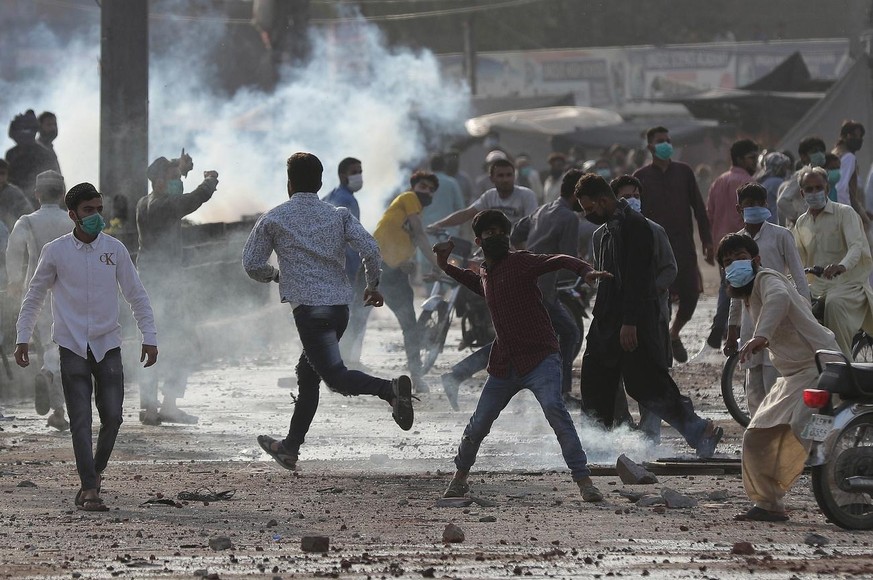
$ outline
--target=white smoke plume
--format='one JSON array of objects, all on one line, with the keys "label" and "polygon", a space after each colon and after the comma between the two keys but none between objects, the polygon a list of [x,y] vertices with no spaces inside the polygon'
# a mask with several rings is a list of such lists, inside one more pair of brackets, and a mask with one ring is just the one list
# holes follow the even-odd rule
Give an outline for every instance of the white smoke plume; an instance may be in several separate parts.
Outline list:
[{"label": "white smoke plume", "polygon": [[[377,28],[359,19],[336,30],[318,29],[311,32],[312,54],[305,64],[282,69],[278,86],[270,93],[247,87],[228,97],[214,87],[215,72],[222,64],[213,58],[214,49],[226,38],[221,18],[151,24],[149,159],[177,156],[183,146],[192,156],[196,167],[185,182],[188,191],[198,184],[203,170],[214,169],[220,172],[220,187],[212,200],[190,217],[196,222],[235,221],[241,216],[261,212],[287,199],[284,160],[294,151],[310,151],[320,158],[325,166],[323,195],[337,184],[336,165],[348,155],[363,161],[365,185],[359,194],[363,223],[372,229],[383,211],[387,196],[406,186],[409,172],[424,159],[429,149],[440,145],[439,137],[459,132],[468,109],[470,95],[465,87],[443,78],[434,54],[389,47]],[[94,10],[94,24],[65,46],[43,25],[30,30],[34,46],[44,47],[53,58],[39,59],[40,73],[31,81],[0,82],[0,94],[6,95],[3,109],[10,117],[29,108],[56,112],[61,132],[55,144],[68,184],[99,181],[99,11]],[[171,5],[162,2],[162,11],[172,14]],[[176,12],[184,15],[187,7],[181,2]]]}]

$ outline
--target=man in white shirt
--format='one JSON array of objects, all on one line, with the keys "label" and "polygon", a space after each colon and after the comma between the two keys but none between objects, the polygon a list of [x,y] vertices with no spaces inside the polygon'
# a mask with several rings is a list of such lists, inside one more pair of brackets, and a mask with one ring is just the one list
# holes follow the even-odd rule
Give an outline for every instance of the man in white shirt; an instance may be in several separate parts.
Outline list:
[{"label": "man in white shirt", "polygon": [[[70,217],[59,205],[66,190],[63,176],[52,169],[36,175],[35,194],[41,208],[36,211],[20,217],[15,224],[10,235],[6,254],[10,299],[18,305],[34,274],[42,248],[49,242],[70,232]],[[47,420],[47,425],[61,431],[69,430],[69,424],[65,418],[64,396],[59,373],[59,358],[57,349],[53,344],[51,333],[52,313],[49,308],[43,308],[36,322],[37,337],[42,349],[42,366],[34,381],[35,407],[40,416],[52,411]]]},{"label": "man in white shirt", "polygon": [[859,206],[861,195],[859,191],[856,152],[862,148],[865,131],[863,125],[855,121],[846,121],[841,125],[840,136],[832,152],[840,158],[840,179],[836,185],[837,201],[845,205],[849,205],[857,210],[865,224],[869,221],[863,210],[863,205]]},{"label": "man in white shirt", "polygon": [[[790,277],[798,293],[806,300],[810,300],[809,290],[803,266],[791,231],[785,228],[769,222],[768,192],[762,184],[752,182],[741,186],[737,191],[737,211],[743,215],[744,227],[736,233],[750,237],[756,242],[762,266]],[[759,352],[750,355],[740,368],[747,370],[746,395],[750,416],[754,415],[766,395],[772,388],[779,376],[765,348]],[[726,357],[736,353],[739,347],[747,343],[753,338],[754,324],[749,310],[744,305],[742,298],[731,298],[728,322],[728,329],[723,351]]]},{"label": "man in white shirt", "polygon": [[[378,244],[346,207],[336,207],[319,199],[317,193],[322,185],[323,166],[315,154],[299,152],[292,155],[287,162],[287,185],[289,200],[264,213],[254,227],[244,247],[242,263],[246,273],[254,280],[265,283],[278,282],[281,301],[290,305],[303,348],[297,367],[298,395],[286,439],[278,440],[266,435],[257,437],[260,447],[285,469],[295,470],[299,452],[317,410],[320,384],[322,379],[330,390],[349,396],[375,395],[391,404],[394,421],[404,430],[410,430],[414,421],[411,379],[405,375],[393,380],[381,379],[346,367],[340,354],[339,343],[349,321],[349,303],[355,295],[345,270],[345,249],[349,245],[361,255],[366,283],[363,296],[366,305],[383,306],[384,300],[378,290],[381,259]],[[278,269],[268,262],[274,251],[279,265]]]},{"label": "man in white shirt", "polygon": [[475,202],[468,207],[457,211],[429,225],[427,230],[442,229],[460,225],[469,222],[478,213],[487,209],[495,209],[503,212],[513,225],[524,217],[533,213],[538,206],[535,193],[528,188],[515,185],[515,165],[507,159],[495,159],[490,166],[490,178],[494,186],[481,195]]},{"label": "man in white shirt", "polygon": [[873,271],[873,260],[859,215],[850,206],[830,201],[827,197],[827,173],[824,169],[807,167],[801,173],[799,180],[801,191],[809,209],[798,218],[793,231],[796,245],[804,267],[820,266],[824,268],[822,275],[810,281],[809,290],[812,297],[825,298],[824,325],[833,331],[842,352],[851,359],[853,337],[861,328],[869,333],[873,332],[873,291],[867,279]]},{"label": "man in white shirt", "polygon": [[[125,246],[118,240],[101,232],[104,228],[102,195],[90,183],[81,183],[70,189],[65,198],[69,218],[76,224],[73,231],[49,243],[44,247],[21,308],[17,325],[16,363],[23,368],[29,365],[28,343],[47,294],[50,290],[53,320],[53,338],[60,350],[60,374],[70,419],[72,441],[81,487],[76,496],[75,506],[82,511],[105,511],[109,509],[99,496],[103,472],[107,465],[121,424],[124,387],[121,351],[122,337],[118,306],[119,289],[132,310],[143,339],[140,359],[148,368],[156,362],[158,354],[153,312],[148,297]],[[91,391],[94,391],[101,423],[95,453],[92,449]]]}]

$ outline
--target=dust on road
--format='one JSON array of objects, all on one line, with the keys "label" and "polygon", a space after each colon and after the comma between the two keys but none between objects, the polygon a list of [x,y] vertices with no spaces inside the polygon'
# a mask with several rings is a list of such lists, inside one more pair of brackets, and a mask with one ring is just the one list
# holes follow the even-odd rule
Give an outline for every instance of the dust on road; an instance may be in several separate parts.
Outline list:
[{"label": "dust on road", "polygon": [[[472,494],[496,505],[448,508],[435,506],[450,476],[455,446],[475,404],[481,379],[467,382],[461,389],[461,412],[453,414],[440,390],[438,375],[464,355],[447,346],[430,377],[432,391],[416,404],[416,424],[411,432],[400,431],[390,418],[390,407],[373,397],[346,398],[322,389],[321,403],[296,473],[282,470],[261,452],[254,438],[259,434],[283,435],[292,411],[293,367],[299,352],[289,325],[288,340],[268,353],[221,360],[193,374],[185,408],[203,418],[198,426],[143,427],[137,420],[135,384],[128,387],[125,419],[102,492],[111,511],[99,515],[74,511],[72,501],[78,487],[68,434],[49,432],[25,400],[4,407],[18,418],[0,425],[0,559],[0,574],[9,577],[189,577],[193,575],[232,578],[263,574],[273,577],[599,577],[616,576],[663,578],[804,578],[822,575],[871,575],[869,533],[843,531],[826,522],[813,501],[806,475],[786,498],[793,519],[781,524],[735,523],[732,516],[749,508],[738,474],[659,476],[659,483],[646,486],[624,486],[615,475],[595,477],[607,500],[597,505],[583,503],[565,468],[556,442],[533,398],[523,394],[510,404],[483,445],[471,478]],[[742,430],[727,415],[716,388],[721,363],[716,357],[673,369],[681,390],[692,398],[699,412],[727,428],[719,458],[738,460]],[[583,424],[573,413],[592,463],[610,467],[621,452],[640,462],[661,457],[692,457],[681,438],[665,425],[662,447],[653,447],[632,431],[605,434]],[[385,377],[402,372],[402,342],[388,314],[379,313],[368,332],[364,360]],[[625,496],[657,496],[668,487],[698,502],[695,508],[672,509],[662,505],[638,506]],[[237,490],[230,501],[145,503],[205,487],[216,491]],[[702,344],[715,301],[705,299],[687,334],[688,345]],[[331,549],[325,554],[303,553],[300,538],[310,535],[329,536]],[[443,545],[442,532],[449,522],[464,529],[464,543]],[[222,535],[230,540],[230,549],[215,551],[208,544]]]}]

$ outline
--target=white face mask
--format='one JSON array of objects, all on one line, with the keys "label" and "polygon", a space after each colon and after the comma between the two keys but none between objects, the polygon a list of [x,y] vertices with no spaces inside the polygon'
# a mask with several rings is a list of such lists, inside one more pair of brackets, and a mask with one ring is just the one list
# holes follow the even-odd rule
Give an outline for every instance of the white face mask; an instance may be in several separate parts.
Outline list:
[{"label": "white face mask", "polygon": [[363,185],[363,177],[362,172],[358,174],[353,174],[348,176],[348,184],[347,186],[350,191],[355,192],[359,191]]}]

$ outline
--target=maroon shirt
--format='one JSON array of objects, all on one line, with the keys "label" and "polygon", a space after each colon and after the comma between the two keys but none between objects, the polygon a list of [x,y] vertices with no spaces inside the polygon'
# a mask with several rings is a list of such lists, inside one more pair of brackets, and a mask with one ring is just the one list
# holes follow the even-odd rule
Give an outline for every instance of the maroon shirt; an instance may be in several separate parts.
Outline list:
[{"label": "maroon shirt", "polygon": [[489,309],[497,337],[492,348],[487,369],[490,375],[500,378],[508,378],[512,367],[519,377],[528,374],[548,356],[559,351],[559,344],[546,310],[541,301],[541,293],[536,282],[540,275],[562,269],[571,270],[583,276],[593,269],[587,262],[568,255],[535,254],[525,251],[512,251],[505,258],[487,268],[483,263],[481,275],[469,270],[462,270],[450,264],[444,269],[448,275],[478,294],[484,296]]},{"label": "maroon shirt", "polygon": [[677,260],[681,263],[689,261],[696,264],[696,253],[693,233],[692,212],[696,220],[701,241],[707,245],[712,243],[711,227],[693,170],[686,163],[671,161],[665,171],[651,163],[637,170],[633,175],[641,181],[643,188],[640,196],[643,215],[663,227],[667,234]]}]

